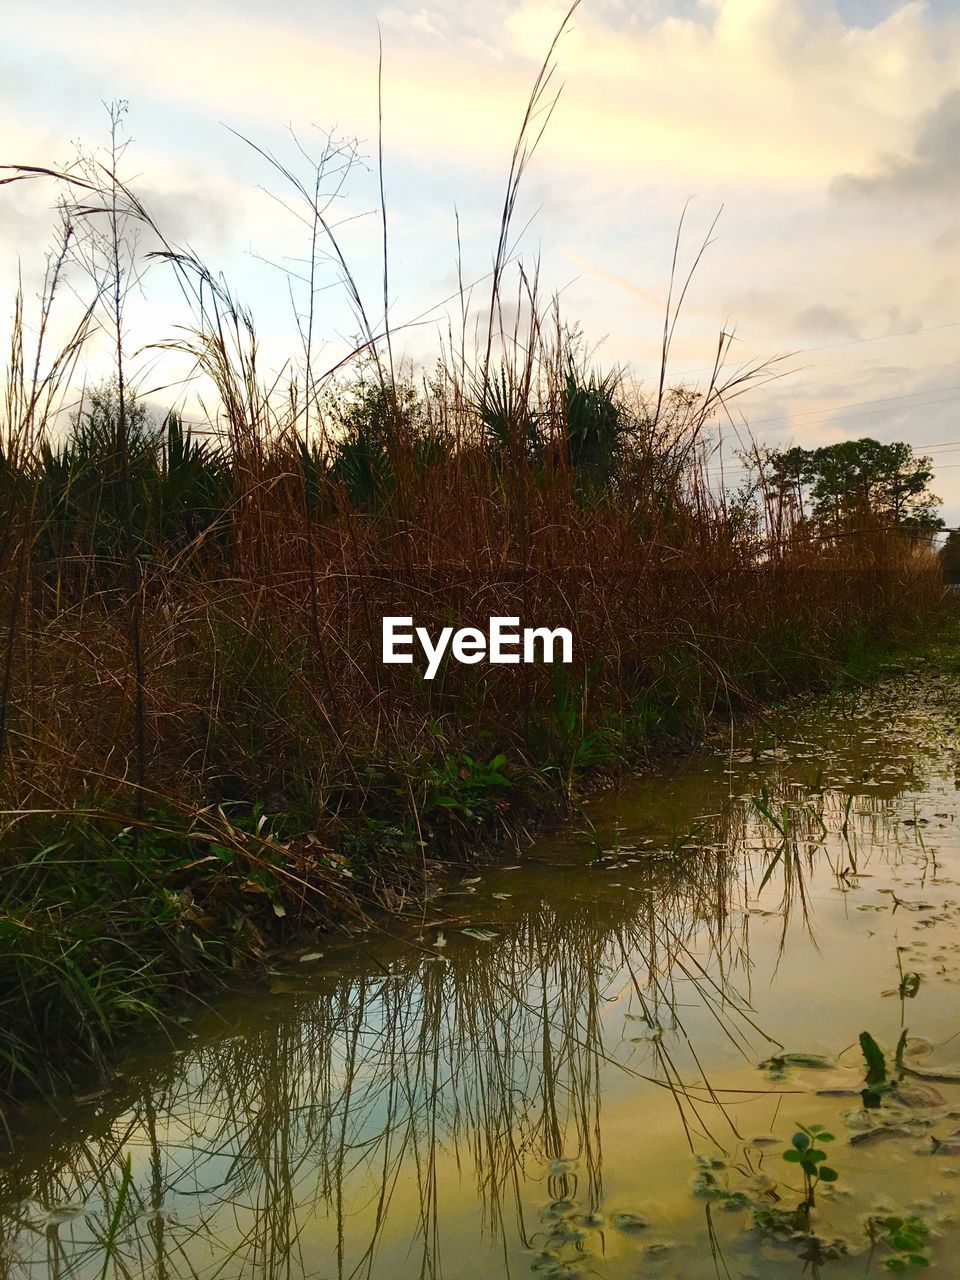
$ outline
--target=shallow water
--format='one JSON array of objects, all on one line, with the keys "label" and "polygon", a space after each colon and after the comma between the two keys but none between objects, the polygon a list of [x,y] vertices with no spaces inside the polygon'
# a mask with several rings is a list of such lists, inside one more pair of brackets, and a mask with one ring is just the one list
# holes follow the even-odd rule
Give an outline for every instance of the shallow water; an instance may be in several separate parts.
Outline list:
[{"label": "shallow water", "polygon": [[[367,935],[308,953],[267,990],[232,998],[184,1028],[179,1044],[153,1044],[131,1057],[116,1087],[37,1113],[0,1179],[0,1276],[284,1277],[476,1280],[505,1277],[735,1277],[862,1276],[912,1252],[932,1262],[931,1275],[954,1276],[960,1244],[960,1076],[960,863],[958,706],[953,677],[932,671],[893,675],[869,694],[785,713],[684,764],[591,802],[578,829],[538,843],[518,865],[482,867],[429,900],[423,923],[393,941]],[[837,1140],[825,1146],[838,1180],[820,1185],[810,1219],[791,1214],[802,1200],[798,1167],[781,1159],[798,1123],[827,1125]],[[890,1080],[876,1107],[863,1107],[864,1061],[857,1037],[866,1029],[884,1049]],[[898,1252],[888,1239],[869,1247],[867,1218],[918,1215],[929,1235]]]}]

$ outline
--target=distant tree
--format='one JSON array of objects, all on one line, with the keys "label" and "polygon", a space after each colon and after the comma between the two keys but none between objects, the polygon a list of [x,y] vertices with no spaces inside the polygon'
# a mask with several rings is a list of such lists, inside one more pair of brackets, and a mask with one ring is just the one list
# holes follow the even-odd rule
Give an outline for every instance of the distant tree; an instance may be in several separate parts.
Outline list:
[{"label": "distant tree", "polygon": [[960,583],[960,531],[952,530],[948,535],[946,540],[939,553],[942,570],[946,581],[953,583]]},{"label": "distant tree", "polygon": [[797,447],[793,447],[787,450],[765,449],[762,454],[762,461],[779,499],[795,500],[799,515],[803,518],[806,514],[804,500],[804,486],[810,483],[814,477],[811,468],[812,451]]},{"label": "distant tree", "polygon": [[928,491],[933,472],[929,457],[915,457],[911,446],[905,442],[882,443],[867,437],[810,450],[797,447],[782,451],[766,449],[761,460],[767,476],[783,497],[795,495],[800,517],[808,515],[820,523],[837,525],[858,517],[880,518],[902,528],[931,533],[944,525],[936,510],[940,500]]}]

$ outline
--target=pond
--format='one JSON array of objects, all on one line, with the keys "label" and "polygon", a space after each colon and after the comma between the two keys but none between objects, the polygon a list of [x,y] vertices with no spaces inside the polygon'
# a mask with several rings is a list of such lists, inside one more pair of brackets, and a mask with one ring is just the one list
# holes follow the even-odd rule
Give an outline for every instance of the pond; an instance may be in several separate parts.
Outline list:
[{"label": "pond", "polygon": [[960,1250],[960,854],[958,708],[953,677],[931,666],[889,674],[876,688],[777,713],[691,758],[590,801],[571,827],[510,858],[436,887],[420,919],[386,937],[375,932],[319,944],[272,975],[270,987],[228,997],[169,1039],[144,1041],[109,1088],[35,1109],[0,1178],[0,1275],[12,1277],[314,1277],[318,1280],[487,1280],[511,1277],[849,1277],[903,1270],[949,1275]]}]

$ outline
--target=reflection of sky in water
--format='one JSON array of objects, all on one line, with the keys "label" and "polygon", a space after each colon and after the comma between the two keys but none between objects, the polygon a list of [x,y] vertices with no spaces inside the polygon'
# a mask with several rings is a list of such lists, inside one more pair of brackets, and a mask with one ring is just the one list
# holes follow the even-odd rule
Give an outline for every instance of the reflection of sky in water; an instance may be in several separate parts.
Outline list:
[{"label": "reflection of sky in water", "polygon": [[[820,1200],[824,1226],[862,1246],[858,1223],[881,1200],[904,1209],[921,1198],[932,1222],[954,1203],[950,1160],[916,1154],[950,1129],[951,1086],[937,1083],[943,1102],[899,1117],[907,1132],[876,1149],[847,1145],[860,1111],[857,1036],[866,1027],[891,1051],[902,1025],[938,1045],[956,1033],[954,988],[959,972],[955,747],[933,678],[884,690],[853,715],[849,707],[783,724],[779,748],[768,731],[742,732],[734,749],[632,785],[590,804],[591,836],[564,833],[539,843],[519,870],[483,869],[429,903],[428,926],[396,944],[364,938],[276,978],[272,993],[234,997],[198,1023],[177,1048],[140,1053],[114,1091],[33,1125],[9,1171],[0,1247],[12,1276],[100,1276],[126,1152],[133,1173],[115,1240],[117,1275],[480,1277],[525,1275],[634,1277],[639,1261],[654,1275],[713,1276],[710,1233],[731,1266],[784,1277],[801,1274],[795,1255],[749,1231],[749,1213],[693,1197],[694,1152],[724,1159],[720,1194],[784,1181],[779,1151],[797,1123],[828,1122],[837,1133],[838,1192]],[[830,1069],[788,1068],[781,1080],[756,1064],[779,1053],[823,1054]],[[898,1000],[897,946],[904,971],[921,975],[915,998]],[[864,1255],[828,1264],[836,1276],[863,1274]],[[950,1045],[915,1062],[948,1064],[960,1056]],[[498,935],[486,942],[461,932],[474,926]],[[778,1147],[749,1145],[773,1131]]]}]

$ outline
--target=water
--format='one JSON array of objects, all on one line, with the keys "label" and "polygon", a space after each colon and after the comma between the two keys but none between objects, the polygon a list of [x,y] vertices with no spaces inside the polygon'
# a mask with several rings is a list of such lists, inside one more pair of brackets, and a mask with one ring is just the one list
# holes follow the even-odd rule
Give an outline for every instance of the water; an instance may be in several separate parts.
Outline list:
[{"label": "water", "polygon": [[[14,1277],[368,1277],[372,1280],[551,1278],[862,1276],[912,1252],[933,1263],[932,1275],[954,1275],[960,1233],[960,1082],[960,855],[957,706],[950,676],[928,671],[893,675],[869,695],[791,712],[664,772],[589,803],[586,823],[537,844],[518,866],[483,867],[439,891],[399,940],[369,934],[318,947],[272,979],[272,989],[230,998],[184,1028],[176,1042],[152,1041],[131,1054],[115,1087],[35,1112],[0,1180],[0,1275]],[[802,1216],[799,1167],[781,1159],[798,1123],[828,1125],[837,1140],[823,1146],[839,1178],[820,1186],[809,1222]],[[865,1109],[860,1032],[867,1030],[884,1050],[890,1075],[903,1029],[903,1077]],[[888,1237],[870,1250],[865,1221],[911,1214],[923,1224],[899,1254]]]}]

